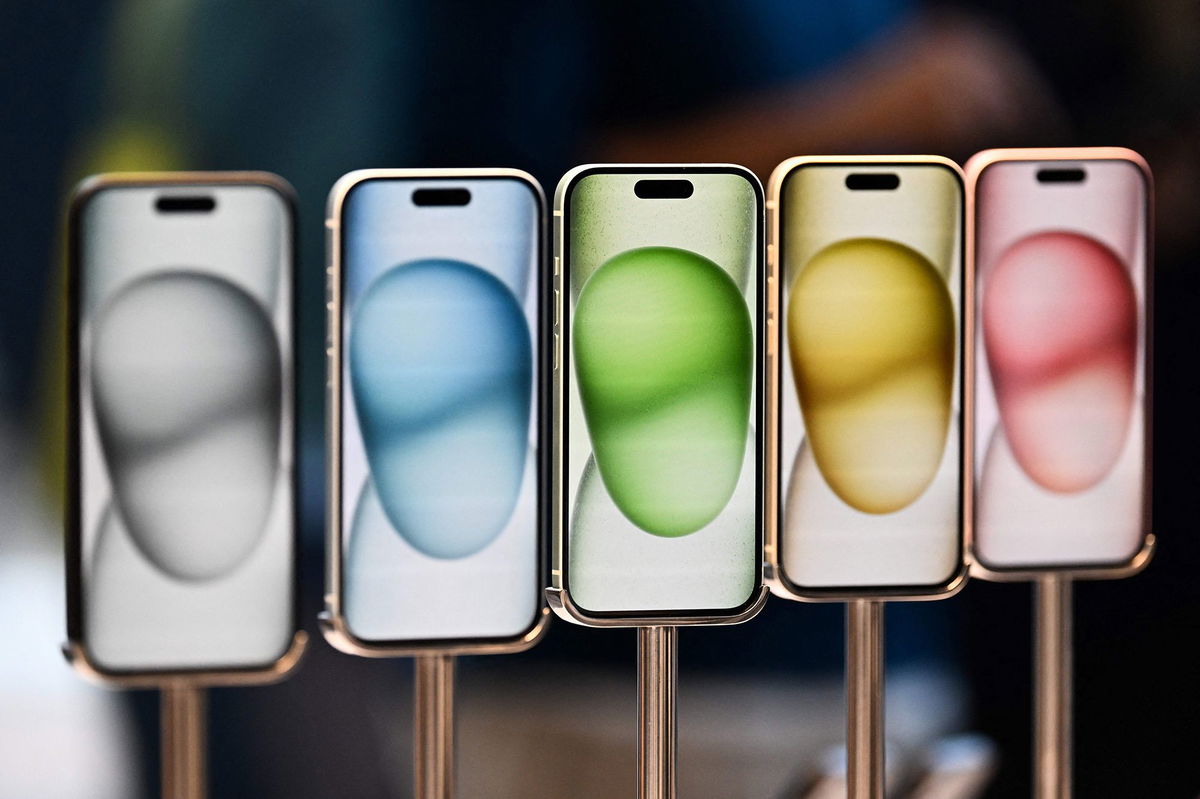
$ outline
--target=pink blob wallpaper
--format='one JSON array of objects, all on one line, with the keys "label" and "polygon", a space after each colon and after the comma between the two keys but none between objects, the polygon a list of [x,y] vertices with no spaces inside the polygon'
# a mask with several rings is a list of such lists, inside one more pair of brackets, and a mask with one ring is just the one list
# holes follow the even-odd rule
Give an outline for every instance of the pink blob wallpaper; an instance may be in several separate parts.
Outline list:
[{"label": "pink blob wallpaper", "polygon": [[1069,232],[1045,232],[1022,238],[1002,255],[992,272],[982,315],[984,342],[1003,426],[1014,455],[1025,472],[1040,485],[1052,491],[1073,492],[1092,487],[1113,467],[1122,449],[1132,413],[1137,345],[1137,300],[1128,269],[1111,249],[1088,237]]},{"label": "pink blob wallpaper", "polygon": [[975,191],[977,331],[975,377],[976,494],[974,545],[976,559],[988,569],[1118,568],[1135,557],[1145,540],[1146,454],[1145,373],[1147,177],[1135,162],[1112,157],[1077,160],[996,160],[979,170]]}]

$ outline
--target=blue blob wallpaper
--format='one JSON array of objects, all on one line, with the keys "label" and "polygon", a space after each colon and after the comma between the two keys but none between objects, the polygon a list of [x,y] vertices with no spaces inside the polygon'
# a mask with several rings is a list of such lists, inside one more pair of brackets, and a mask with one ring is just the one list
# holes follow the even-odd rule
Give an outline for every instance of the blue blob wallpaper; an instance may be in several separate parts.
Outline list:
[{"label": "blue blob wallpaper", "polygon": [[[372,178],[354,186],[347,195],[341,221],[344,239],[341,467],[342,507],[338,521],[344,558],[344,613],[352,634],[375,642],[512,637],[530,628],[539,609],[535,331],[537,322],[538,201],[530,186],[515,178],[444,179]],[[468,189],[471,199],[465,206],[419,206],[413,202],[414,190],[442,186]]]},{"label": "blue blob wallpaper", "polygon": [[480,551],[502,531],[518,499],[528,439],[532,353],[530,332],[518,300],[498,278],[475,266],[458,261],[430,259],[396,266],[373,281],[353,314],[348,351],[352,389],[373,486],[393,529],[415,548],[432,558],[462,558]]}]

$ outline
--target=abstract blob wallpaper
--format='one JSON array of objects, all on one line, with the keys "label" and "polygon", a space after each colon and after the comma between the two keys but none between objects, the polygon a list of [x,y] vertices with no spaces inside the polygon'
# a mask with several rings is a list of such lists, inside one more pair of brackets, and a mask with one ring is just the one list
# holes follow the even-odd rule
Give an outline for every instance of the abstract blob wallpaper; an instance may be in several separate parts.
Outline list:
[{"label": "abstract blob wallpaper", "polygon": [[196,186],[217,201],[210,213],[167,215],[154,210],[157,197],[188,192],[188,187],[109,186],[90,196],[79,217],[82,261],[79,265],[80,362],[81,514],[85,645],[96,664],[111,671],[151,671],[187,667],[264,667],[276,659],[290,643],[293,622],[291,392],[290,216],[283,197],[267,186]]},{"label": "abstract blob wallpaper", "polygon": [[1046,163],[1003,161],[984,166],[977,183],[977,299],[978,311],[976,411],[977,490],[975,551],[985,566],[1002,569],[1066,566],[1120,566],[1139,551],[1145,534],[1144,330],[1146,182],[1134,163],[1119,160],[1063,162],[1062,167],[1081,169],[1081,181],[1040,181]]},{"label": "abstract blob wallpaper", "polygon": [[[590,612],[735,610],[753,596],[758,576],[757,375],[758,241],[756,188],[744,174],[716,169],[682,175],[611,171],[584,173],[568,190],[566,225],[570,242],[566,260],[571,306],[565,322],[569,349],[565,463],[569,514],[566,584],[575,604]],[[693,184],[688,198],[641,198],[634,192],[637,181],[682,177]]]},{"label": "abstract blob wallpaper", "polygon": [[[784,579],[800,588],[935,587],[954,576],[960,551],[960,376],[962,186],[954,171],[939,164],[890,164],[810,163],[797,165],[785,176],[780,203],[782,293],[780,554]],[[853,189],[846,176],[873,171],[899,176],[899,185],[885,189]]]},{"label": "abstract blob wallpaper", "polygon": [[539,607],[537,416],[534,333],[538,320],[539,203],[532,186],[514,177],[453,179],[452,187],[470,192],[467,205],[425,206],[414,203],[414,191],[439,185],[436,179],[370,178],[350,187],[343,210],[343,297],[342,506],[340,524],[345,562],[344,598],[346,622],[355,636],[372,642],[513,637],[531,628]]}]

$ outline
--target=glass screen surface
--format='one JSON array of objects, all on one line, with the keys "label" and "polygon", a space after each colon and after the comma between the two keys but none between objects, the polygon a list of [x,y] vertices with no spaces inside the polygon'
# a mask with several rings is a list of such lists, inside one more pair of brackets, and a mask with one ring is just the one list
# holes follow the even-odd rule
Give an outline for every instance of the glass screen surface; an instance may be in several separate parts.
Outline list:
[{"label": "glass screen surface", "polygon": [[563,458],[567,528],[566,585],[575,604],[592,613],[728,611],[746,604],[758,588],[760,571],[758,362],[760,194],[743,172],[716,169],[706,172],[593,171],[574,179],[565,202],[567,240],[563,331],[567,388]]},{"label": "glass screen surface", "polygon": [[84,642],[96,664],[113,671],[262,667],[274,662],[291,642],[294,621],[291,216],[284,197],[266,186],[173,185],[100,188],[79,210],[77,295],[80,513]]},{"label": "glass screen surface", "polygon": [[960,371],[963,193],[955,172],[938,164],[804,164],[787,175],[780,197],[780,451],[779,544],[783,578],[801,589],[934,587],[949,581],[961,564],[961,378]]},{"label": "glass screen surface", "polygon": [[1124,564],[1141,548],[1145,535],[1146,180],[1134,163],[1118,160],[1086,161],[999,161],[985,167],[976,184],[976,281],[977,289],[975,554],[991,569]]},{"label": "glass screen surface", "polygon": [[457,179],[369,179],[351,188],[343,207],[341,493],[340,531],[344,560],[344,613],[351,632],[367,641],[512,638],[531,628],[540,607],[536,366],[538,318],[540,203],[531,185],[513,177]]}]

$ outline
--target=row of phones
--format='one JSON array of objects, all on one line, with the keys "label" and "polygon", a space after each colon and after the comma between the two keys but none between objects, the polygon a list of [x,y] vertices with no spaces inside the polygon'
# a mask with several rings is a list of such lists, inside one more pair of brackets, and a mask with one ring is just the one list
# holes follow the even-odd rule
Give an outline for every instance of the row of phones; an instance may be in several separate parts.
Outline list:
[{"label": "row of phones", "polygon": [[[958,590],[971,570],[1000,580],[1052,569],[1117,577],[1149,558],[1149,168],[1134,152],[1110,149],[985,151],[961,170],[943,157],[802,157],[780,164],[765,191],[752,173],[735,165],[591,165],[571,170],[558,185],[549,226],[541,187],[518,170],[366,170],[337,182],[328,202],[328,574],[324,633],[335,646],[360,655],[391,655],[431,648],[457,652],[515,651],[537,641],[549,611],[584,625],[735,623],[753,617],[771,591],[791,599],[940,598]],[[94,178],[77,192],[70,211],[70,470],[68,506],[68,632],[76,664],[116,681],[196,671],[252,680],[283,671],[296,657],[295,218],[290,188],[271,175],[202,173]]]}]

